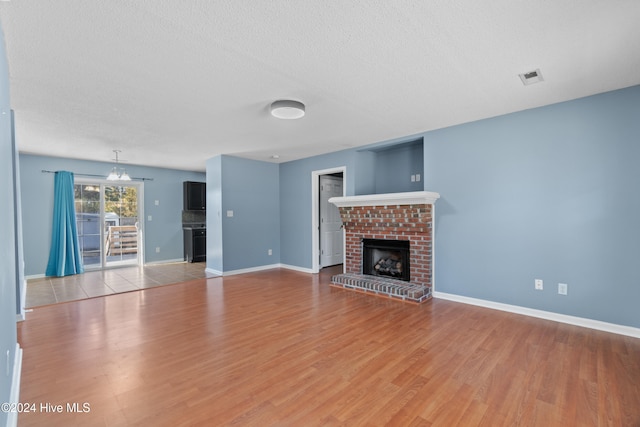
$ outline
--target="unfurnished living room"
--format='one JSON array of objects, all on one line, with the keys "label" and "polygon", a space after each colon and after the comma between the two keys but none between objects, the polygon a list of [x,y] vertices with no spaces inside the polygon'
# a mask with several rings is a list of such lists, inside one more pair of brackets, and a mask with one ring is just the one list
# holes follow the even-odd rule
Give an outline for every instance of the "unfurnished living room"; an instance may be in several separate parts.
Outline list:
[{"label": "unfurnished living room", "polygon": [[640,2],[635,0],[485,1],[159,1],[0,0],[0,380],[1,426],[640,426],[640,196]]}]

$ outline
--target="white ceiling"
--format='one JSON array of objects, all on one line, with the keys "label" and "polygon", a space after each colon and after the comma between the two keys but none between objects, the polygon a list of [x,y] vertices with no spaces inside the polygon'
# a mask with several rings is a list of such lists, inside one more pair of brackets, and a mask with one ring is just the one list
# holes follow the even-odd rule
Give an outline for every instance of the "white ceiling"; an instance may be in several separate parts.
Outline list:
[{"label": "white ceiling", "polygon": [[[206,159],[222,154],[280,162],[415,134],[430,130],[640,84],[640,0],[437,0],[433,1],[385,0],[135,0],[88,1],[84,0],[14,0],[0,2],[0,17],[5,34],[10,71],[11,103],[16,113],[16,132],[21,152],[110,162],[114,149],[122,150],[120,158],[134,164],[204,171]],[[282,97],[305,102],[308,114],[300,120],[277,120],[268,114],[269,103]],[[517,74],[540,68],[546,81],[524,87]]]}]

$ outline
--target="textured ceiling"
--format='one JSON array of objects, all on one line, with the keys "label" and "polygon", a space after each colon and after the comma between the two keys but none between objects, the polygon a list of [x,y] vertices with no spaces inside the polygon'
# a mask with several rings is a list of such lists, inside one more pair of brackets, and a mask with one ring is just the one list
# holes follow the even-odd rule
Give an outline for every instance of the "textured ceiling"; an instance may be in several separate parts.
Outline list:
[{"label": "textured ceiling", "polygon": [[[640,84],[640,0],[459,0],[415,1],[293,0],[151,0],[71,1],[14,0],[0,3],[0,18],[6,39],[10,72],[11,103],[16,113],[16,133],[21,152],[110,162],[114,149],[122,150],[120,157],[134,164],[204,171],[207,159],[223,153],[273,162],[270,156],[278,153],[280,162],[406,136],[430,130]],[[270,102],[284,98],[299,100],[307,104],[307,115],[299,120],[277,120],[267,113]],[[539,67],[546,81],[525,87],[517,75]]]}]

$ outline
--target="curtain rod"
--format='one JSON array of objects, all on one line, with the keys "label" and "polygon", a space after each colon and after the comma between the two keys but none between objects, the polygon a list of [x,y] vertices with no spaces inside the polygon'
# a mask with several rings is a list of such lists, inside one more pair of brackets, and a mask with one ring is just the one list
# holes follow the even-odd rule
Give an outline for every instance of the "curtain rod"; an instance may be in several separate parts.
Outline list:
[{"label": "curtain rod", "polygon": [[[76,173],[74,171],[74,175],[85,177],[93,177],[105,179],[107,178],[103,175],[88,174]],[[131,177],[131,180],[148,181],[153,181],[153,178],[135,177]],[[56,171],[44,170],[44,169],[40,171],[43,173],[56,173]],[[121,182],[123,181],[114,181],[114,183]]]}]

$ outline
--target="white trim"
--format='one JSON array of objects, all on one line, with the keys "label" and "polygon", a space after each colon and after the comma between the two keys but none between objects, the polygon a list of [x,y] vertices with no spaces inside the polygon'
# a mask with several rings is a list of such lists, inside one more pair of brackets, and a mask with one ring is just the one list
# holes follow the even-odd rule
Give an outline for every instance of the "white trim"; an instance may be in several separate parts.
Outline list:
[{"label": "white trim", "polygon": [[[15,348],[13,369],[9,403],[15,404],[19,402],[22,361],[22,350],[17,342]],[[8,413],[6,427],[13,427],[17,426],[18,411],[12,411]]]},{"label": "white trim", "polygon": [[21,289],[20,303],[21,303],[20,311],[16,316],[16,321],[18,322],[26,320],[26,312],[25,307],[27,288],[27,281],[25,278],[24,281],[23,285]]},{"label": "white trim", "polygon": [[207,268],[205,271],[210,273],[217,274],[224,276],[228,276],[241,274],[257,272],[265,270],[276,269],[280,267],[280,264],[272,264],[270,265],[266,265],[253,267],[242,269],[233,270],[221,272]]},{"label": "white trim", "polygon": [[432,292],[435,298],[479,306],[492,309],[544,319],[588,328],[617,334],[640,338],[640,328],[637,328],[589,319],[534,309],[518,306],[479,299],[441,292]]},{"label": "white trim", "polygon": [[314,273],[312,269],[291,265],[283,264],[279,264],[280,268],[291,270],[303,273],[310,274],[318,274],[316,273],[318,272]]},{"label": "white trim", "polygon": [[297,266],[278,263],[279,264],[274,264],[254,267],[243,269],[233,270],[225,272],[208,268],[204,269],[206,273],[213,274],[219,276],[226,276],[257,272],[267,270],[275,269],[279,268],[286,269],[303,273],[308,274],[314,274],[311,269]]},{"label": "white trim", "polygon": [[339,207],[362,206],[406,205],[417,204],[434,204],[436,200],[440,197],[439,193],[423,191],[396,193],[378,194],[341,197],[335,197],[328,200]]},{"label": "white trim", "polygon": [[223,276],[223,272],[221,271],[209,268],[205,268],[205,273],[213,274],[214,275],[219,276]]},{"label": "white trim", "polygon": [[165,264],[178,263],[185,263],[187,262],[183,258],[179,258],[177,259],[173,259],[165,260],[155,261],[144,263],[144,266],[149,266]]},{"label": "white trim", "polygon": [[436,289],[435,273],[436,271],[436,262],[435,258],[436,252],[436,238],[435,233],[436,223],[435,208],[436,208],[435,203],[432,205],[431,212],[431,261],[431,286],[432,296]]},{"label": "white trim", "polygon": [[146,231],[146,219],[144,205],[144,195],[145,190],[144,179],[137,187],[138,218],[138,231],[139,229],[138,238],[138,253],[137,266],[144,266],[146,253],[145,247],[146,243],[145,235]]},{"label": "white trim", "polygon": [[[347,167],[344,166],[337,167],[328,169],[312,171],[311,183],[312,187],[311,191],[312,215],[311,233],[312,237],[312,264],[311,273],[318,273],[320,269],[319,254],[319,176],[324,175],[343,172],[343,194],[346,194],[347,180]],[[343,265],[346,258],[346,252],[343,256]]]}]

